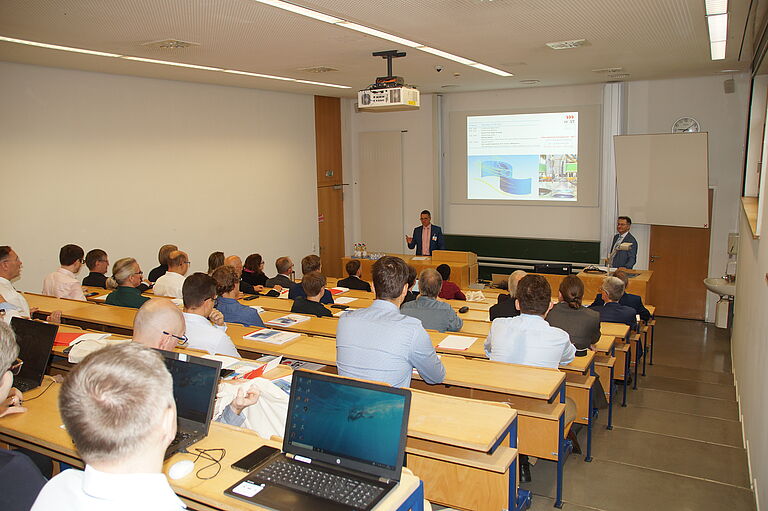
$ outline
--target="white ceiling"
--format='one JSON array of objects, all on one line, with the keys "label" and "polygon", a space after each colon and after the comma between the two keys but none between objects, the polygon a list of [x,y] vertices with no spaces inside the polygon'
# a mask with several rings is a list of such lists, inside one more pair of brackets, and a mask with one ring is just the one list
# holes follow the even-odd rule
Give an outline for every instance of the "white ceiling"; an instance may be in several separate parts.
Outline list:
[{"label": "white ceiling", "polygon": [[[339,89],[79,54],[0,42],[0,60],[112,73],[336,96],[350,96],[386,72],[384,60],[370,56],[375,51],[394,49],[406,50],[409,56],[394,61],[395,73],[426,92],[452,92],[523,87],[522,80],[540,80],[539,86],[608,82],[607,73],[593,73],[593,68],[620,67],[635,80],[717,74],[726,69],[747,70],[751,56],[752,24],[746,24],[749,0],[731,0],[726,60],[711,61],[703,0],[384,0],[295,0],[297,4],[372,27],[514,73],[515,77],[501,77],[409,48],[248,0],[1,0],[0,5],[0,36],[115,53],[348,85],[351,89]],[[176,39],[200,44],[191,48],[171,50],[142,46],[149,41]],[[586,38],[587,46],[572,50],[551,50],[545,42]],[[315,66],[327,66],[339,70],[318,74],[299,70]],[[739,57],[745,25],[748,32],[740,61]],[[439,73],[434,68],[439,65],[445,69]]]}]

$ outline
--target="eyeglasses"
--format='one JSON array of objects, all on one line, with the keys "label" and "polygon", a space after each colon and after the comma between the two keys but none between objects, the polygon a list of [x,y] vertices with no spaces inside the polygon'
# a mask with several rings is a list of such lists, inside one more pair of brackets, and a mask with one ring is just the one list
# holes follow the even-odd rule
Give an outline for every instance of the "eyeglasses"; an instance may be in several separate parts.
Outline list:
[{"label": "eyeglasses", "polygon": [[177,345],[180,346],[186,346],[188,342],[188,337],[186,336],[178,336],[169,332],[165,331],[161,331],[164,335],[168,335],[177,340]]},{"label": "eyeglasses", "polygon": [[138,271],[140,272],[135,272],[134,275],[142,275],[143,277],[143,271]]},{"label": "eyeglasses", "polygon": [[21,358],[17,358],[14,363],[10,366],[9,370],[13,375],[17,375],[19,374],[24,362]]}]

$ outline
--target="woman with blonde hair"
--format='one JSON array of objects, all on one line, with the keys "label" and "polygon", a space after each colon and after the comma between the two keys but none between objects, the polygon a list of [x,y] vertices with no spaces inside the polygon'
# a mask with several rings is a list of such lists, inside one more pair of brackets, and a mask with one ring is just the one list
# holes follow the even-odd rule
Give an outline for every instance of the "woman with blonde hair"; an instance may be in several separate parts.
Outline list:
[{"label": "woman with blonde hair", "polygon": [[122,258],[115,262],[112,269],[113,276],[108,279],[107,286],[116,288],[106,297],[106,303],[112,305],[134,308],[139,308],[145,302],[150,299],[142,295],[139,287],[142,283],[143,275],[138,263],[134,258]]}]

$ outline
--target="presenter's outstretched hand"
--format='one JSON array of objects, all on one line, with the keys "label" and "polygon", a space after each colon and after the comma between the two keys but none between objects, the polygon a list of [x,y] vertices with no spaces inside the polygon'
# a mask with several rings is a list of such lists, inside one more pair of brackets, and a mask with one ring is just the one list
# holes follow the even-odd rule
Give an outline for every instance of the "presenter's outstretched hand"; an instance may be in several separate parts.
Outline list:
[{"label": "presenter's outstretched hand", "polygon": [[412,243],[413,241],[413,237],[406,235],[405,237],[408,244]]}]

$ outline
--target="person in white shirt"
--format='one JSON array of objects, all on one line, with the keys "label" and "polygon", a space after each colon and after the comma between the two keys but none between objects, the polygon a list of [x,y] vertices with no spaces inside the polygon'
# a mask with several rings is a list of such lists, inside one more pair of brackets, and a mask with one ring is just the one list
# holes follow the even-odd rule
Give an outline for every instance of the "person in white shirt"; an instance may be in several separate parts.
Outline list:
[{"label": "person in white shirt", "polygon": [[188,256],[185,252],[176,250],[170,253],[167,259],[168,263],[168,269],[165,274],[158,278],[154,286],[153,291],[156,296],[164,296],[176,298],[182,298],[182,288],[190,263]]},{"label": "person in white shirt", "polygon": [[490,359],[509,363],[552,368],[570,363],[575,358],[575,348],[570,341],[569,336],[564,330],[548,325],[544,317],[552,306],[551,297],[551,289],[547,280],[539,275],[527,275],[519,282],[516,292],[516,306],[521,312],[520,316],[509,318],[498,318],[493,321],[484,346],[486,353]]},{"label": "person in white shirt", "polygon": [[33,511],[103,510],[116,511],[144,509],[149,510],[181,510],[186,506],[175,494],[162,471],[165,450],[175,436],[177,422],[172,379],[161,356],[157,351],[136,343],[125,343],[91,353],[70,372],[60,389],[59,409],[65,426],[86,466],[84,471],[69,469],[58,474],[45,485],[32,507]]},{"label": "person in white shirt", "polygon": [[227,334],[223,314],[214,308],[214,301],[216,297],[216,281],[209,275],[199,272],[193,274],[186,279],[183,286],[184,317],[189,347],[204,350],[211,354],[218,354],[236,357],[240,356],[232,341]]},{"label": "person in white shirt", "polygon": [[[29,318],[38,309],[30,309],[28,303],[22,294],[16,290],[11,281],[20,277],[23,264],[18,255],[10,246],[0,246],[0,310],[4,311],[3,318],[6,322],[10,322],[12,317],[18,317]],[[62,311],[57,310],[47,317],[47,321],[56,323],[60,323],[61,315]]]},{"label": "person in white shirt", "polygon": [[85,252],[81,247],[71,244],[67,244],[60,249],[59,258],[60,268],[45,277],[43,283],[42,294],[59,298],[66,298],[83,301],[86,301],[80,281],[76,277],[83,265]]}]

